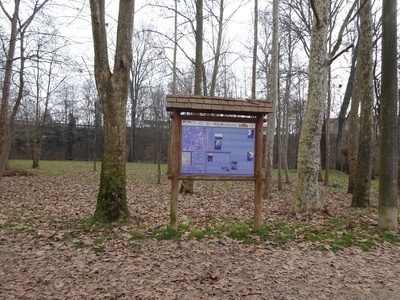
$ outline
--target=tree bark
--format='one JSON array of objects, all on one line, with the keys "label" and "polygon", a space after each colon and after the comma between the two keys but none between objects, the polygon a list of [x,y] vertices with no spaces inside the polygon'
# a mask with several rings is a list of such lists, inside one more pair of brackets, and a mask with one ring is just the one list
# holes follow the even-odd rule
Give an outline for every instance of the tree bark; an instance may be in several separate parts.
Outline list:
[{"label": "tree bark", "polygon": [[358,53],[358,42],[353,50],[352,61],[350,69],[350,72],[343,100],[338,117],[338,128],[335,149],[336,147],[335,158],[336,166],[336,170],[343,171],[348,171],[343,165],[347,163],[341,159],[343,155],[342,150],[346,150],[342,148],[342,142],[343,130],[347,112],[351,97],[353,89],[354,82],[356,61]]},{"label": "tree bark", "polygon": [[8,161],[8,155],[7,146],[9,137],[8,118],[9,101],[10,95],[11,83],[13,68],[13,62],[15,53],[17,37],[17,31],[19,8],[20,4],[20,0],[15,1],[14,11],[12,16],[8,16],[11,23],[11,30],[9,46],[7,53],[5,69],[4,78],[2,87],[2,91],[0,111],[0,179],[1,179]]},{"label": "tree bark", "polygon": [[288,42],[288,67],[286,81],[285,86],[284,107],[284,132],[283,136],[282,155],[282,161],[283,167],[285,171],[285,179],[286,183],[290,183],[288,168],[288,152],[289,130],[289,111],[290,93],[292,82],[292,76],[293,54],[293,48],[291,30],[289,29],[287,34]]},{"label": "tree bark", "polygon": [[279,5],[278,0],[273,0],[273,22],[272,45],[271,75],[270,80],[270,84],[268,88],[272,103],[273,113],[268,114],[267,119],[267,132],[265,152],[265,177],[263,191],[263,197],[267,199],[271,197],[272,178],[273,160],[273,149],[275,129],[275,120],[278,95],[279,73],[279,40],[278,42],[279,34]]},{"label": "tree bark", "polygon": [[220,61],[221,50],[222,44],[223,31],[224,11],[224,0],[220,0],[220,12],[218,20],[218,26],[217,41],[215,55],[213,70],[211,82],[210,92],[210,96],[215,96],[215,91]]},{"label": "tree bark", "polygon": [[252,68],[252,78],[251,93],[251,97],[252,99],[256,99],[256,72],[257,58],[258,38],[258,0],[254,0],[254,30],[253,47]]},{"label": "tree bark", "polygon": [[371,0],[362,0],[360,12],[360,42],[359,55],[357,63],[357,67],[359,70],[360,80],[361,117],[360,134],[354,183],[353,197],[351,205],[355,207],[366,207],[370,205],[370,193],[371,181],[372,159],[373,135],[373,107],[374,103],[373,70],[373,25]]},{"label": "tree bark", "polygon": [[381,135],[379,147],[380,151],[379,158],[379,203],[378,226],[392,230],[397,230],[398,225],[397,198],[397,149],[397,125],[396,121],[397,113],[397,18],[397,0],[384,0],[382,10],[382,85],[379,127]]},{"label": "tree bark", "polygon": [[120,0],[118,20],[116,49],[114,62],[114,74],[110,70],[107,46],[105,15],[105,5],[104,0],[91,0],[90,2],[95,58],[95,75],[97,88],[104,115],[104,138],[103,155],[99,189],[94,219],[100,222],[112,222],[128,218],[129,214],[126,198],[126,109],[132,60],[132,42],[134,7],[134,0]]},{"label": "tree bark", "polygon": [[330,159],[330,121],[331,99],[331,69],[329,65],[328,76],[328,88],[327,105],[325,117],[325,164],[324,185],[327,186],[329,185],[329,181]]},{"label": "tree bark", "polygon": [[[174,40],[173,61],[173,69],[172,74],[173,72],[172,89],[172,94],[174,95],[176,94],[177,86],[177,48],[178,40],[177,36],[178,24],[177,20],[178,14],[178,9],[177,4],[178,0],[174,0],[174,9],[175,7],[174,16]],[[172,146],[172,121],[170,120],[169,122],[168,141],[167,163],[167,174],[171,174],[172,172],[171,160]]]},{"label": "tree bark", "polygon": [[349,115],[348,143],[347,149],[348,151],[348,171],[349,175],[348,182],[348,193],[352,194],[354,189],[354,182],[356,166],[357,159],[358,145],[358,118],[359,120],[358,114],[360,99],[360,71],[356,65],[354,82],[351,99],[351,109]]},{"label": "tree bark", "polygon": [[318,184],[318,171],[320,163],[320,140],[327,93],[328,58],[327,49],[327,36],[329,25],[329,13],[330,1],[320,0],[316,0],[311,2],[313,3],[313,11],[314,15],[312,27],[309,68],[309,78],[308,95],[303,123],[299,142],[298,165],[297,179],[295,189],[295,195],[292,202],[292,212],[300,212],[314,209],[319,207],[320,203],[320,196]]},{"label": "tree bark", "polygon": [[[202,56],[203,58],[203,0],[196,0],[196,45],[195,68],[194,93],[194,95],[202,95],[201,85],[202,81],[203,65]],[[192,194],[194,193],[194,184],[193,180],[183,180],[180,188],[179,193]]]}]

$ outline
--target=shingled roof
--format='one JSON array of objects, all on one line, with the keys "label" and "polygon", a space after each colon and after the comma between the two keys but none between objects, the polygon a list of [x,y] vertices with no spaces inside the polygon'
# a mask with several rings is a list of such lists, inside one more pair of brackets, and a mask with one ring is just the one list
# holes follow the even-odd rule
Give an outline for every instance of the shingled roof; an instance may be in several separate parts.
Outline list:
[{"label": "shingled roof", "polygon": [[167,95],[167,111],[171,111],[175,109],[186,112],[219,113],[227,114],[250,115],[254,115],[272,113],[273,111],[271,102],[252,99],[244,99],[228,98],[204,96],[184,95]]}]

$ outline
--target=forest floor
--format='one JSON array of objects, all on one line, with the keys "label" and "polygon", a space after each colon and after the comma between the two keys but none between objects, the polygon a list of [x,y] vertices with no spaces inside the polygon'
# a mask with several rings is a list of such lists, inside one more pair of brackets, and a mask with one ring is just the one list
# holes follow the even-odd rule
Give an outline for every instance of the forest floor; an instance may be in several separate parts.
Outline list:
[{"label": "forest floor", "polygon": [[[346,192],[346,175],[333,172],[330,187],[321,186],[323,209],[313,214],[289,214],[293,183],[285,184],[282,192],[274,190],[272,199],[263,200],[263,227],[257,231],[252,230],[253,198],[253,184],[245,182],[195,182],[195,195],[181,195],[179,201],[179,229],[177,234],[166,229],[169,220],[170,181],[163,175],[160,185],[156,183],[156,165],[128,164],[127,196],[132,217],[130,222],[106,227],[90,223],[90,217],[95,209],[99,172],[90,171],[92,164],[83,162],[43,162],[40,171],[10,170],[0,182],[0,299],[383,299],[400,299],[400,234],[378,229],[376,183],[374,183],[370,209],[349,208],[351,198]],[[13,161],[11,167],[21,167],[21,162]]]}]

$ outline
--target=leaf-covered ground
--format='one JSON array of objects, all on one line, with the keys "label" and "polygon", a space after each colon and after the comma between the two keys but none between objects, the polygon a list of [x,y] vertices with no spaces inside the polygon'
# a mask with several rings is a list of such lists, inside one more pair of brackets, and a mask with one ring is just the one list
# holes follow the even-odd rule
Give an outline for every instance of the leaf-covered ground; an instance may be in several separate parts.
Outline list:
[{"label": "leaf-covered ground", "polygon": [[240,182],[196,182],[194,196],[181,195],[179,206],[179,231],[175,234],[166,229],[169,219],[169,180],[163,176],[161,184],[156,185],[155,166],[135,164],[128,167],[128,199],[132,217],[130,222],[109,227],[101,227],[89,223],[95,206],[99,172],[90,172],[91,164],[66,162],[59,165],[47,164],[39,172],[11,171],[0,182],[0,299],[400,299],[400,233],[378,230],[376,218],[376,194],[372,200],[372,207],[366,211],[349,208],[350,198],[346,193],[342,178],[334,176],[331,187],[321,187],[324,201],[323,209],[313,215],[293,215],[289,213],[292,184],[285,184],[282,192],[274,191],[273,199],[264,200],[264,225],[259,231],[252,230],[253,198],[253,184]]}]

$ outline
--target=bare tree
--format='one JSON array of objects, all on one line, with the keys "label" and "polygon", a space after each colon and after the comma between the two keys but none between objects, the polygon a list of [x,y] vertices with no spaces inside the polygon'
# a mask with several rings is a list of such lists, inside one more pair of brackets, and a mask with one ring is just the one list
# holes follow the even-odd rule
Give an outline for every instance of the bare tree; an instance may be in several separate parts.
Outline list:
[{"label": "bare tree", "polygon": [[[289,108],[290,98],[290,93],[292,85],[293,71],[293,56],[295,45],[297,41],[292,37],[292,30],[289,25],[289,20],[291,16],[291,6],[289,6],[289,10],[283,23],[286,33],[286,48],[288,64],[286,72],[286,76],[285,85],[283,117],[284,127],[282,149],[282,164],[285,171],[285,179],[286,183],[290,182],[288,170],[288,153],[289,131],[289,116],[290,112]],[[292,2],[290,0],[290,5]]]},{"label": "bare tree", "polygon": [[129,85],[131,102],[130,109],[130,115],[131,127],[129,149],[129,155],[128,157],[129,161],[135,161],[135,135],[137,114],[137,110],[141,97],[142,91],[150,86],[150,82],[159,67],[162,63],[162,59],[164,58],[164,51],[161,46],[157,45],[157,41],[155,39],[153,31],[145,26],[143,29],[136,30],[133,41],[133,58],[131,72],[130,87]]},{"label": "bare tree", "polygon": [[[196,0],[196,32],[195,30],[196,38],[196,43],[195,64],[195,68],[194,89],[194,95],[202,95],[202,90],[201,86],[203,73],[203,0]],[[179,193],[185,193],[194,194],[194,182],[191,180],[183,180],[180,189]]]},{"label": "bare tree", "polygon": [[[43,131],[46,124],[50,119],[50,102],[54,94],[60,87],[67,77],[60,66],[62,59],[60,59],[63,46],[57,38],[57,31],[52,26],[51,22],[49,22],[45,32],[40,31],[34,34],[35,41],[36,45],[34,51],[33,70],[34,74],[32,74],[33,80],[32,92],[31,93],[35,98],[36,107],[35,110],[35,122],[33,138],[33,155],[32,168],[38,168],[42,153]],[[49,27],[51,30],[47,31]]]},{"label": "bare tree", "polygon": [[133,34],[134,0],[119,0],[119,7],[116,46],[114,60],[114,67],[112,72],[109,63],[107,36],[107,24],[105,20],[105,0],[90,0],[92,26],[95,60],[94,68],[97,88],[104,117],[104,145],[99,190],[94,218],[96,221],[111,222],[128,218],[129,214],[126,198],[126,108],[129,86],[130,73],[132,61],[132,40]]},{"label": "bare tree", "polygon": [[256,91],[257,63],[257,58],[258,38],[258,22],[259,24],[258,17],[259,13],[258,12],[258,0],[254,0],[254,23],[253,27],[254,31],[253,45],[252,66],[252,75],[251,94],[251,98],[254,99],[256,98]]},{"label": "bare tree", "polygon": [[[11,16],[4,7],[4,1],[0,1],[0,7],[7,18],[11,25],[9,44],[7,49],[5,70],[4,79],[2,83],[2,91],[0,111],[0,179],[1,179],[8,160],[8,156],[11,138],[10,137],[11,132],[8,126],[9,118],[8,113],[11,84],[11,80],[13,72],[13,63],[15,58],[15,54],[17,39],[19,32],[24,31],[31,23],[35,17],[49,0],[44,0],[43,2],[35,1],[32,12],[25,21],[22,21],[19,15],[20,13],[20,0],[14,0],[14,10]],[[17,101],[14,109],[18,110],[19,101]]]}]

